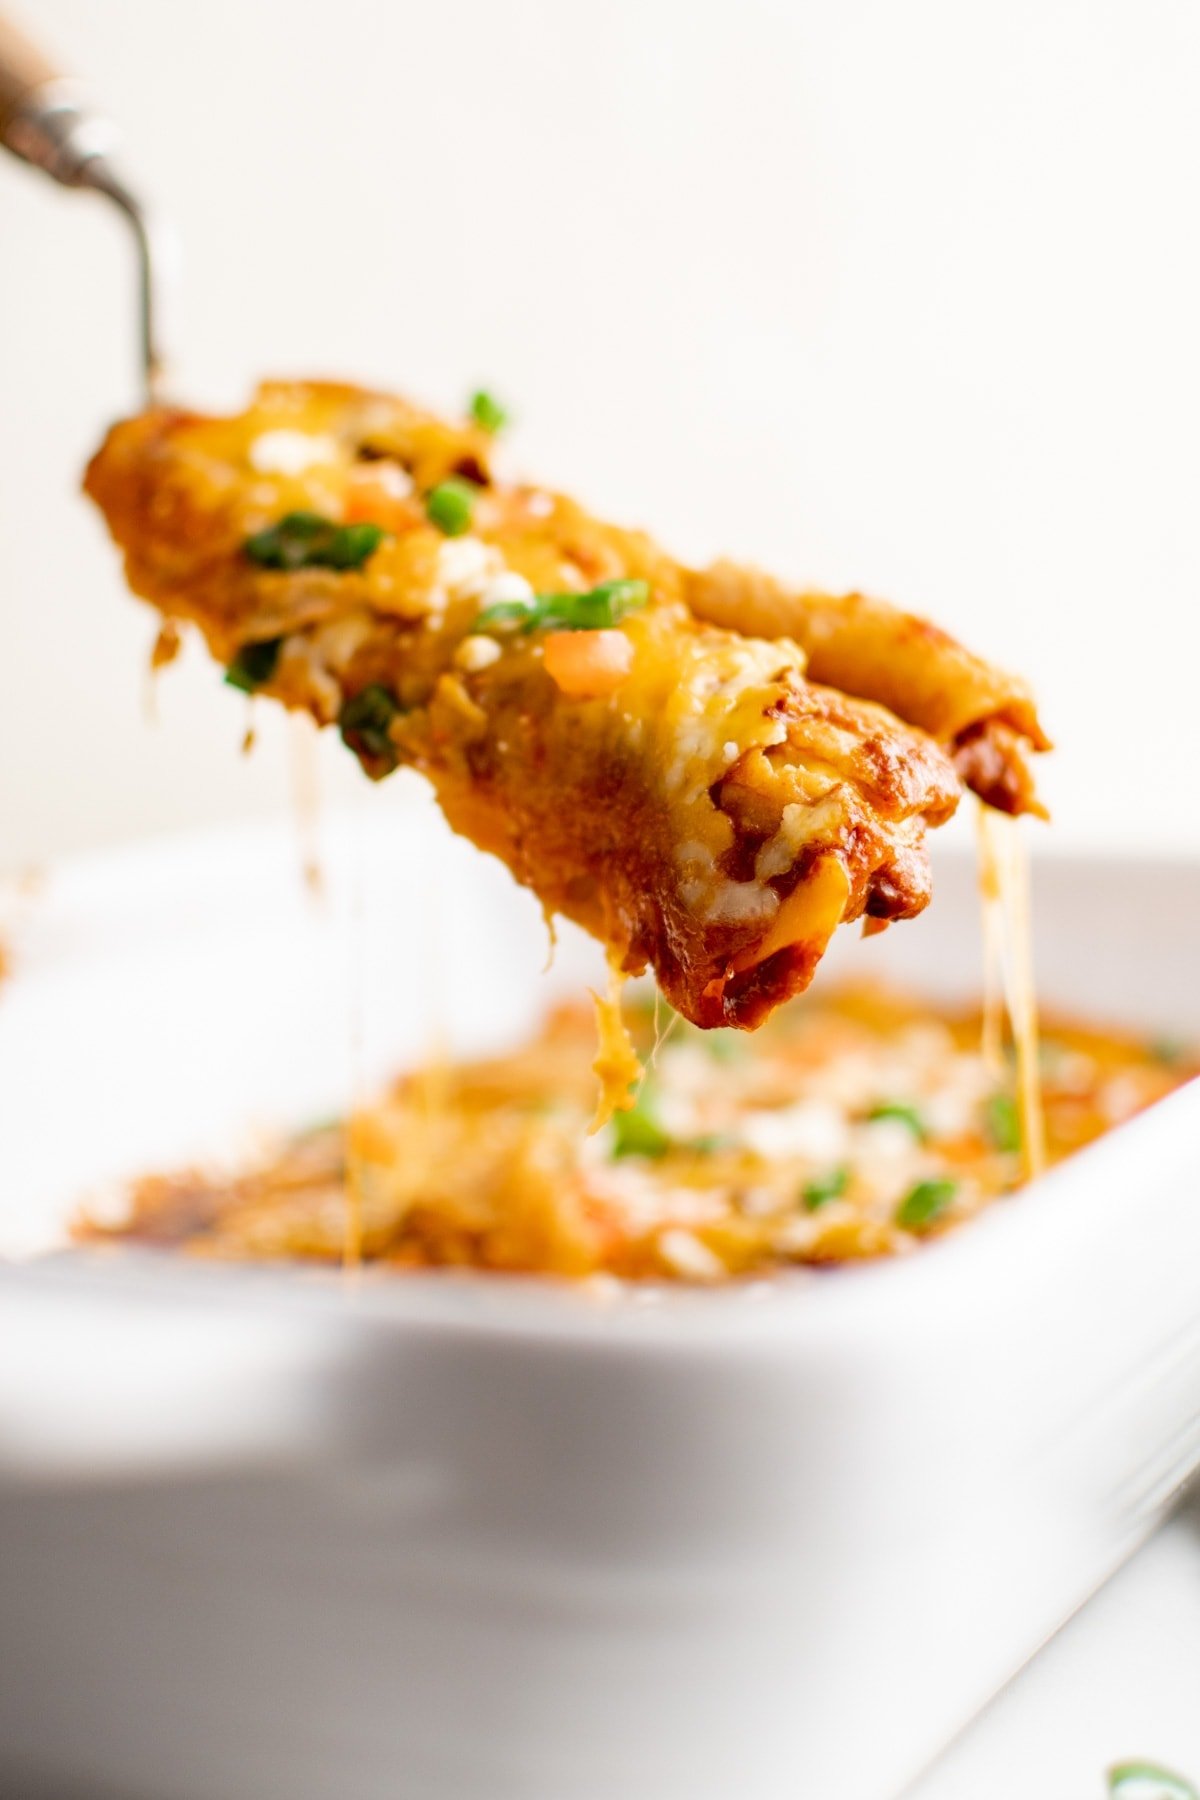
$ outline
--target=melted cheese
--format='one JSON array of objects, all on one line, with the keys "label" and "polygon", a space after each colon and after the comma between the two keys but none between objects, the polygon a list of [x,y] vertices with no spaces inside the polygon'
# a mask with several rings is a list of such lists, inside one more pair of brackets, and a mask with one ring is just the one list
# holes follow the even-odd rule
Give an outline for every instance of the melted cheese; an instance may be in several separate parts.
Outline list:
[{"label": "melted cheese", "polygon": [[979,824],[981,897],[983,902],[986,965],[985,972],[993,986],[985,991],[983,1053],[998,1058],[999,1023],[994,989],[997,959],[1000,964],[1004,997],[1015,1053],[1023,1175],[1029,1181],[1046,1167],[1046,1141],[1040,1070],[1036,992],[1033,967],[1029,870],[1025,846],[1016,820],[981,805]]},{"label": "melted cheese", "polygon": [[316,738],[311,721],[300,713],[288,714],[288,762],[292,811],[303,881],[314,901],[320,899],[324,890],[324,879],[319,850],[318,831],[319,795]]},{"label": "melted cheese", "polygon": [[779,906],[775,919],[762,941],[742,957],[734,959],[734,970],[752,966],[797,943],[807,943],[820,955],[843,916],[850,891],[849,880],[840,862],[835,857],[827,857]]},{"label": "melted cheese", "polygon": [[621,993],[627,978],[615,964],[610,963],[606,993],[602,995],[592,990],[598,1037],[597,1054],[592,1066],[600,1084],[596,1111],[589,1129],[592,1135],[611,1119],[614,1112],[632,1109],[634,1102],[632,1088],[642,1077],[643,1069],[621,1010]]},{"label": "melted cheese", "polygon": [[988,1068],[997,1076],[1002,1072],[1005,1013],[1004,982],[1004,945],[1005,923],[997,845],[989,822],[995,817],[991,810],[980,802],[975,809],[982,936],[981,1053]]},{"label": "melted cheese", "polygon": [[[732,884],[720,875],[717,864],[733,842],[733,825],[713,800],[710,790],[730,771],[729,745],[740,755],[784,742],[788,724],[771,709],[784,691],[780,675],[804,673],[804,655],[791,642],[731,638],[703,631],[679,632],[679,610],[665,605],[627,619],[623,628],[635,646],[635,662],[617,697],[629,717],[644,722],[655,749],[647,764],[657,770],[665,800],[678,824],[680,842],[675,859],[686,866],[685,899],[700,917],[726,919],[744,916],[748,902],[756,912],[773,912],[773,895],[759,884]],[[740,885],[754,888],[753,898],[730,890]]]},{"label": "melted cheese", "polygon": [[[444,1265],[657,1281],[766,1274],[793,1261],[825,1262],[913,1251],[921,1239],[953,1228],[1022,1183],[1018,1156],[992,1132],[995,1103],[1009,1099],[1011,1077],[993,1080],[978,1053],[978,1013],[939,1011],[886,989],[860,987],[803,998],[738,1045],[706,1038],[674,1017],[666,1033],[647,1003],[625,1006],[637,1045],[648,1057],[657,1038],[652,1116],[664,1137],[645,1154],[614,1132],[585,1137],[595,1095],[595,1023],[590,1006],[556,1009],[533,1040],[482,1062],[452,1063],[441,1057],[356,1107],[351,1125],[307,1131],[266,1160],[213,1183],[188,1170],[139,1182],[122,1211],[80,1217],[75,1234],[93,1240],[125,1237],[192,1247],[208,1256],[334,1263],[360,1254],[380,1272]],[[1200,1072],[1197,1055],[1173,1050],[1170,1063],[1140,1039],[1050,1020],[1045,1075],[1050,1162],[1056,1162]],[[948,1185],[946,1207],[914,1228],[905,1214],[914,1190],[932,1181]],[[353,1153],[349,1240],[344,1202],[347,1137]],[[912,1106],[923,1132],[879,1109]]]},{"label": "melted cheese", "polygon": [[[131,579],[170,615],[196,621],[217,658],[227,664],[250,644],[280,645],[261,687],[265,696],[333,725],[347,703],[390,704],[383,746],[353,726],[343,734],[373,780],[404,763],[431,779],[455,828],[506,861],[518,879],[608,943],[631,968],[652,960],[672,999],[696,1022],[753,1024],[809,979],[839,917],[910,916],[928,899],[919,855],[924,831],[949,817],[960,791],[948,756],[878,708],[805,682],[806,652],[768,617],[761,639],[701,623],[685,604],[690,573],[644,537],[603,523],[560,496],[532,506],[529,490],[487,478],[491,445],[473,426],[449,426],[399,401],[327,384],[275,383],[262,388],[248,413],[222,421],[153,413],[117,428],[87,478],[128,555]],[[323,552],[296,568],[265,567],[245,538],[298,509],[377,526],[383,535],[353,567],[330,567]],[[605,585],[615,579],[644,588],[642,609],[583,635],[523,630],[537,620],[477,622],[488,608]],[[477,472],[468,532],[444,536],[421,503],[452,473]],[[797,892],[831,859],[840,859],[845,879],[828,869],[813,900]],[[579,659],[603,641],[607,661],[580,675]]]}]

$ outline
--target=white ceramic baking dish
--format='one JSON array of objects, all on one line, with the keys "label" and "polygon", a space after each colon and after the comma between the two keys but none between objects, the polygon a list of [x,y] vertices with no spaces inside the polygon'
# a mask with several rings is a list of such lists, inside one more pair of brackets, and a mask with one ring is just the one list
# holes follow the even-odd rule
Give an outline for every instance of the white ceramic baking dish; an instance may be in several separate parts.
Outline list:
[{"label": "white ceramic baking dish", "polygon": [[[56,1254],[0,1269],[0,1789],[162,1800],[654,1800],[888,1800],[1139,1541],[1200,1454],[1200,1087],[1196,1083],[961,1232],[902,1262],[706,1292],[600,1294],[513,1280],[426,1276],[388,1280],[221,1268],[143,1255]],[[327,833],[325,906],[304,897],[286,835],[246,831],[135,850],[62,869],[27,922],[17,976],[0,997],[0,1228],[12,1252],[53,1245],[80,1190],[232,1144],[249,1124],[300,1123],[445,1032],[462,1048],[519,1035],[554,984],[575,986],[593,963],[573,934],[539,986],[545,943],[536,909],[403,790]],[[1200,1030],[1195,971],[1200,869],[1112,860],[1045,861],[1036,880],[1041,987],[1048,998],[1156,1030]],[[969,858],[947,858],[927,917],[865,944],[847,937],[836,958],[945,993],[976,988],[979,934]]]}]

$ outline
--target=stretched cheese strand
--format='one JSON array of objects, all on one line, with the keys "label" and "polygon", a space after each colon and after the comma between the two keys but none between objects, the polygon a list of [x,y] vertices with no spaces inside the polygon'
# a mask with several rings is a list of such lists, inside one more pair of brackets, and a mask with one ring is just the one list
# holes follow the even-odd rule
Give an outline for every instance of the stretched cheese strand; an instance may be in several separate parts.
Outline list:
[{"label": "stretched cheese strand", "polygon": [[597,1055],[592,1066],[599,1083],[597,1107],[589,1132],[594,1133],[607,1123],[615,1111],[629,1110],[634,1104],[633,1084],[640,1080],[644,1072],[622,1011],[621,996],[627,977],[617,961],[609,958],[607,985],[604,995],[592,990],[597,1029]]},{"label": "stretched cheese strand", "polygon": [[1016,822],[984,806],[980,817],[981,883],[984,899],[986,939],[989,888],[998,895],[1003,924],[1004,953],[1003,958],[1004,991],[1015,1054],[1017,1095],[1023,1173],[1026,1180],[1033,1180],[1046,1166],[1045,1128],[1041,1089],[1036,993],[1033,967],[1029,867],[1025,846]]},{"label": "stretched cheese strand", "polygon": [[360,1117],[366,1114],[367,1099],[364,1068],[366,984],[364,923],[366,902],[363,827],[360,822],[354,832],[350,898],[351,921],[350,944],[351,961],[348,994],[348,1044],[351,1099],[344,1132],[345,1182],[344,1231],[342,1249],[342,1268],[352,1276],[362,1267],[364,1243],[362,1168],[365,1160],[365,1147],[361,1141]]},{"label": "stretched cheese strand", "polygon": [[1018,1104],[1021,1123],[1023,1167],[1027,1181],[1042,1173],[1046,1166],[1045,1126],[1041,1087],[1037,1006],[1033,958],[1029,864],[1025,842],[1014,822],[996,815],[1002,838],[1007,839],[1006,904],[1009,926],[1008,992],[1010,1017],[1017,1060]]},{"label": "stretched cheese strand", "polygon": [[1004,965],[1004,909],[996,843],[989,823],[995,816],[991,809],[980,803],[975,810],[982,933],[981,1054],[990,1071],[998,1078],[1004,1073],[1003,1048],[1005,1013]]},{"label": "stretched cheese strand", "polygon": [[319,848],[318,818],[320,802],[316,736],[311,721],[302,714],[294,713],[288,716],[287,758],[291,806],[303,881],[310,896],[317,901],[323,896],[324,880]]}]

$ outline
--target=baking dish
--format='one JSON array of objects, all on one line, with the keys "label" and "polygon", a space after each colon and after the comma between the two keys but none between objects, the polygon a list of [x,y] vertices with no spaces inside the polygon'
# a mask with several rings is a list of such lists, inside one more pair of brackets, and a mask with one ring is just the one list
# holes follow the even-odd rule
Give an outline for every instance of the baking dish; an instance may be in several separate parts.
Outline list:
[{"label": "baking dish", "polygon": [[[568,932],[549,975],[538,911],[504,874],[446,834],[422,797],[399,790],[325,832],[326,899],[305,896],[286,832],[245,829],[92,858],[54,874],[18,948],[20,970],[0,1000],[0,1225],[9,1251],[0,1310],[0,1772],[21,1793],[119,1792],[125,1799],[454,1800],[782,1800],[807,1791],[864,1800],[893,1796],[1141,1538],[1200,1455],[1200,1089],[1194,1083],[965,1229],[903,1261],[699,1292],[587,1289],[479,1277],[358,1278],[53,1251],[79,1192],[131,1172],[232,1147],[247,1128],[323,1113],[439,1037],[457,1050],[516,1038],[549,992],[595,977],[590,948]],[[1058,1003],[1161,1031],[1200,1031],[1191,934],[1200,909],[1200,869],[1185,863],[1049,858],[1037,867],[1036,920],[1042,993]],[[916,924],[836,947],[836,961],[951,996],[978,987],[978,925],[970,856],[940,858],[936,905]]]}]

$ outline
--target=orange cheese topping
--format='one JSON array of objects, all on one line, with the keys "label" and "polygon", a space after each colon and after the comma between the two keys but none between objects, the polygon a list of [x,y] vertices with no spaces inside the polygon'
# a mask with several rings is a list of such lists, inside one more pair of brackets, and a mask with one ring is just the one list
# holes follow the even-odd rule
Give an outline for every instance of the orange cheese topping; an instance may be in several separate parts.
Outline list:
[{"label": "orange cheese topping", "polygon": [[[188,1173],[143,1182],[131,1193],[129,1218],[114,1233],[82,1221],[80,1235],[130,1237],[227,1257],[290,1257],[338,1264],[346,1247],[345,1212],[354,1208],[357,1253],[379,1268],[445,1265],[705,1282],[789,1266],[904,1253],[971,1218],[1021,1185],[1026,1162],[1015,1072],[991,1068],[979,1052],[979,1013],[943,1011],[878,988],[803,997],[754,1035],[699,1032],[677,1019],[659,1035],[652,1003],[636,994],[626,1007],[648,1073],[632,1096],[627,1088],[635,1065],[616,1038],[609,1045],[611,1075],[628,1106],[593,1132],[595,1023],[586,1005],[560,1009],[528,1043],[494,1059],[420,1069],[356,1112],[352,1126],[302,1133],[261,1164],[225,1177]],[[1041,1043],[1048,1161],[1070,1154],[1200,1071],[1195,1053],[1072,1022],[1050,1020]]]},{"label": "orange cheese topping", "polygon": [[[160,410],[113,428],[86,480],[124,551],[130,583],[169,619],[194,623],[236,684],[336,727],[374,780],[405,764],[429,778],[453,827],[502,860],[543,902],[594,932],[626,973],[651,967],[672,1004],[698,1025],[753,1027],[810,980],[836,922],[909,918],[931,897],[924,834],[952,814],[961,790],[947,749],[876,704],[809,682],[804,650],[786,635],[754,636],[701,623],[687,604],[689,572],[644,535],[600,522],[568,498],[499,476],[490,438],[473,425],[450,425],[396,398],[323,383],[270,383],[244,415],[217,419]],[[605,624],[604,593],[614,585],[637,600]],[[570,620],[571,602],[590,599],[593,610]]]}]

